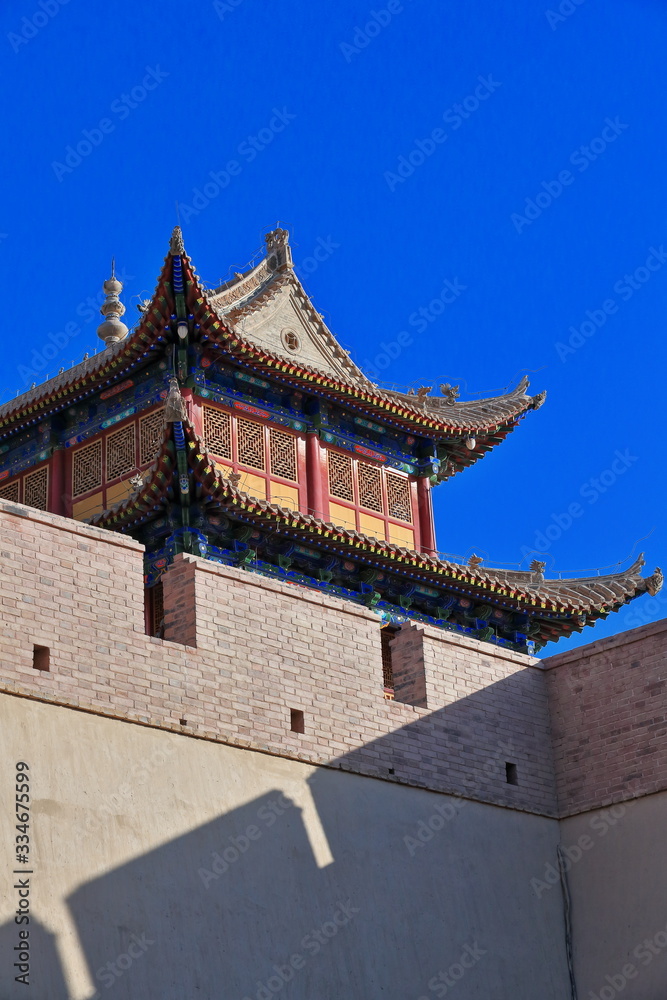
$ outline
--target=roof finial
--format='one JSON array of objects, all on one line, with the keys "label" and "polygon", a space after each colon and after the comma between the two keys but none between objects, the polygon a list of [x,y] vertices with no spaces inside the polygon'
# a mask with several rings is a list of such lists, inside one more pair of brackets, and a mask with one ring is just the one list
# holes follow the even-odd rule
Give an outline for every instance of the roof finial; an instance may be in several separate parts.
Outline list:
[{"label": "roof finial", "polygon": [[265,237],[267,252],[270,256],[270,266],[275,270],[281,270],[292,267],[292,255],[289,243],[289,232],[285,229],[278,226],[276,229],[266,234]]},{"label": "roof finial", "polygon": [[112,258],[111,277],[104,282],[103,289],[107,297],[100,308],[101,314],[105,317],[104,322],[97,329],[98,336],[109,346],[124,339],[128,333],[128,327],[119,319],[125,313],[125,306],[120,302],[119,295],[123,288],[123,284],[115,277],[115,258]]},{"label": "roof finial", "polygon": [[173,229],[170,242],[170,252],[172,256],[177,256],[185,254],[185,250],[182,232],[180,225],[176,225]]}]

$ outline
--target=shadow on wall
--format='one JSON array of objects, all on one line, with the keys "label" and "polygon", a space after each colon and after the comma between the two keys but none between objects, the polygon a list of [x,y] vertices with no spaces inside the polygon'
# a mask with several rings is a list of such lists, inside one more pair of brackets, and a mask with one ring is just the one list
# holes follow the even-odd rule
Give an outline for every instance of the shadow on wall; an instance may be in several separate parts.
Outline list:
[{"label": "shadow on wall", "polygon": [[0,926],[0,955],[2,955],[3,967],[0,971],[0,996],[5,1000],[21,997],[38,997],[42,1000],[69,1000],[69,997],[54,936],[45,929],[35,917],[31,915],[29,940],[30,958],[29,986],[16,982],[15,977],[25,975],[24,963],[20,959],[24,956],[16,954],[21,941],[18,933],[22,929],[13,922]]},{"label": "shadow on wall", "polygon": [[[537,901],[529,879],[555,853],[559,825],[549,818],[458,799],[328,768],[317,768],[310,778],[311,791],[334,861],[319,867],[301,812],[279,787],[83,885],[67,899],[96,995],[111,1000],[268,1000],[276,996],[283,1000],[419,1000],[446,995],[455,984],[457,1000],[488,1000],[502,983],[503,995],[518,1000],[560,1000],[569,994],[564,952],[562,903],[557,892]],[[493,754],[493,738],[483,751],[469,741],[488,708],[483,692],[434,714],[463,753],[480,764],[471,775],[470,794],[491,798],[491,784],[507,785],[504,748]],[[42,1000],[70,1000],[51,937],[33,923],[32,992]],[[368,746],[400,773],[401,761],[411,761],[412,725]],[[0,996],[5,1000],[29,995],[6,967],[0,971]],[[152,789],[163,800],[189,797],[187,788],[174,789],[167,779]],[[5,956],[17,942],[15,925],[1,927]],[[340,768],[353,767],[354,755],[339,757]]]}]

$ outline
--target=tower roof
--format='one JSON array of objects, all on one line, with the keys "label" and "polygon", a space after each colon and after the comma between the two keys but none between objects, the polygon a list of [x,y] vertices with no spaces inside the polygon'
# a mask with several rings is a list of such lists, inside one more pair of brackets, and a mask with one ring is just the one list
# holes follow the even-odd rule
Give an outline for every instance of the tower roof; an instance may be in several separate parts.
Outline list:
[{"label": "tower roof", "polygon": [[259,264],[213,291],[205,289],[184,249],[182,232],[176,227],[154,293],[135,329],[123,340],[109,345],[107,349],[0,406],[0,438],[20,423],[32,423],[102,389],[111,387],[147,364],[168,347],[179,295],[196,323],[192,339],[217,356],[223,356],[239,366],[263,374],[293,389],[304,391],[417,436],[448,444],[448,461],[438,478],[445,479],[473,463],[506,437],[528,411],[540,407],[546,395],[528,396],[526,377],[510,393],[480,400],[458,400],[455,387],[443,386],[445,394],[434,397],[426,387],[413,395],[381,388],[366,377],[324,323],[294,271],[286,232],[282,229],[266,235],[267,253]]}]

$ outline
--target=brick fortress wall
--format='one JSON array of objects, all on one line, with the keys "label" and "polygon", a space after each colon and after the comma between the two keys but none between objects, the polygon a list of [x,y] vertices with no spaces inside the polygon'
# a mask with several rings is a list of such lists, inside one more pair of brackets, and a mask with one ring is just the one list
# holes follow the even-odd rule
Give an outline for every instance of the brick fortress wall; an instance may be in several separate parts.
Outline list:
[{"label": "brick fortress wall", "polygon": [[[556,815],[545,676],[537,660],[428,627],[408,627],[395,646],[406,645],[406,658],[393,654],[399,673],[402,662],[411,677],[405,702],[384,698],[379,619],[369,610],[329,596],[188,556],[180,556],[164,577],[166,640],[145,635],[142,546],[134,540],[23,506],[0,501],[0,587],[2,614],[0,637],[0,690],[213,740],[549,815]],[[304,713],[304,733],[290,731],[291,709]],[[34,646],[49,648],[49,670],[40,669]],[[507,783],[506,763],[517,765],[518,784]]]},{"label": "brick fortress wall", "polygon": [[554,757],[560,812],[565,816],[661,791],[667,786],[667,621],[662,620],[544,660],[551,708]]}]

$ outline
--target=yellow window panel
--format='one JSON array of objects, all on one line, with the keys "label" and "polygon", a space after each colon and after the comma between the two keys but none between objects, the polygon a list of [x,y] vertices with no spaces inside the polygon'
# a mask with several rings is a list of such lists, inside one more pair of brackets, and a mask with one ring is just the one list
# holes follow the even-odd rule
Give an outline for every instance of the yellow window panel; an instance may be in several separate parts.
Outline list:
[{"label": "yellow window panel", "polygon": [[132,494],[134,487],[127,481],[108,487],[106,491],[106,507],[110,508],[121,501],[125,499]]},{"label": "yellow window panel", "polygon": [[252,475],[248,473],[241,472],[241,479],[237,487],[256,499],[266,499],[266,482],[264,478]]},{"label": "yellow window panel", "polygon": [[356,530],[355,511],[351,509],[335,503],[330,502],[329,507],[330,510],[329,521],[336,526],[340,526],[349,529]]},{"label": "yellow window panel", "polygon": [[381,540],[385,540],[385,523],[382,519],[360,512],[359,519],[360,531],[367,535]]},{"label": "yellow window panel", "polygon": [[415,545],[414,538],[414,533],[413,529],[389,523],[389,541],[394,544],[414,550]]},{"label": "yellow window panel", "polygon": [[277,482],[271,481],[270,486],[271,495],[270,496],[271,502],[287,508],[294,511],[299,511],[299,493],[298,489]]},{"label": "yellow window panel", "polygon": [[102,491],[100,491],[85,499],[73,504],[72,512],[74,519],[80,520],[84,520],[90,517],[94,514],[100,512],[104,509],[103,495]]}]

